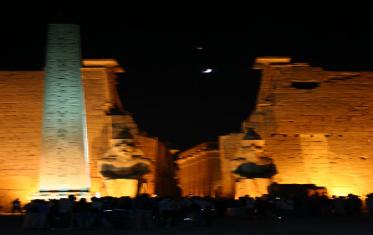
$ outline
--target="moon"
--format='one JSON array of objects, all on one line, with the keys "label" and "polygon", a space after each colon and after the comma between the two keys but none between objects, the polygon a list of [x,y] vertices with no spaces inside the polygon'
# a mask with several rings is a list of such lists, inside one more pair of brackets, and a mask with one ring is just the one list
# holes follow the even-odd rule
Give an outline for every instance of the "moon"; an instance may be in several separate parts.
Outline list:
[{"label": "moon", "polygon": [[213,71],[213,69],[209,68],[205,68],[207,69],[203,69],[201,72],[201,73],[206,74],[212,73]]}]

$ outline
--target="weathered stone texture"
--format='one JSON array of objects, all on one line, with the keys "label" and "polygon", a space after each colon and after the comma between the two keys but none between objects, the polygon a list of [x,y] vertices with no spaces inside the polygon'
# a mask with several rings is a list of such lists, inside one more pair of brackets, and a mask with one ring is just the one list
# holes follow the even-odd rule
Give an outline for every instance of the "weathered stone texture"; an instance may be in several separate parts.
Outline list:
[{"label": "weathered stone texture", "polygon": [[325,71],[320,68],[314,68],[304,64],[295,64],[273,65],[262,65],[262,87],[259,93],[257,107],[249,121],[266,140],[266,148],[275,160],[279,173],[276,177],[276,181],[283,183],[314,183],[320,186],[326,186],[331,194],[345,194],[349,192],[361,195],[373,192],[372,174],[373,166],[373,154],[372,150],[373,132],[373,72],[347,72]]},{"label": "weathered stone texture", "polygon": [[144,154],[145,157],[151,160],[152,164],[150,166],[150,173],[147,174],[143,176],[144,183],[143,186],[142,193],[147,193],[151,195],[155,193],[155,179],[156,165],[158,157],[159,140],[156,138],[149,137],[141,135],[136,135],[135,138],[135,146],[142,150]]},{"label": "weathered stone texture", "polygon": [[44,73],[39,71],[21,72],[7,72],[5,71],[0,73],[0,150],[0,204],[8,203],[12,197],[16,196],[24,199],[23,195],[27,195],[37,190],[38,168],[40,152],[41,131],[42,121],[43,92],[44,84],[43,79]]},{"label": "weathered stone texture", "polygon": [[171,152],[167,146],[159,141],[158,150],[158,156],[155,165],[155,186],[154,193],[159,196],[174,196],[179,194],[179,191],[177,187],[176,176],[175,178],[176,169],[173,156]]},{"label": "weathered stone texture", "polygon": [[180,154],[177,161],[179,167],[178,176],[178,182],[184,196],[192,195],[203,196],[221,196],[221,182],[222,178],[221,174],[218,143],[212,142],[207,142],[196,146]]},{"label": "weathered stone texture", "polygon": [[[39,165],[43,104],[44,82],[44,71],[2,71],[0,74],[0,90],[1,94],[0,99],[0,205],[5,206],[9,206],[9,202],[17,197],[24,201],[28,200],[31,194],[38,191]],[[109,132],[109,125],[111,125],[111,118],[105,113],[103,109],[105,102],[110,102],[109,77],[109,70],[106,68],[82,68],[82,72],[86,104],[89,150],[90,167],[92,179],[91,184],[91,192],[99,192],[102,184],[97,174],[97,159],[102,156],[108,147],[108,141],[111,136]]]},{"label": "weathered stone texture", "polygon": [[234,133],[219,137],[219,149],[221,169],[220,169],[222,181],[222,195],[220,196],[231,198],[235,197],[235,178],[232,172],[233,171],[231,165],[232,160],[237,157],[237,153],[241,145],[241,141],[244,137],[244,133]]},{"label": "weathered stone texture", "polygon": [[82,71],[86,104],[86,113],[89,148],[89,160],[91,180],[91,192],[99,192],[102,186],[102,179],[98,176],[97,161],[98,159],[103,156],[109,147],[109,139],[111,136],[110,131],[111,121],[111,117],[104,112],[104,106],[105,102],[109,101],[108,75],[106,69],[100,68],[83,68]]}]

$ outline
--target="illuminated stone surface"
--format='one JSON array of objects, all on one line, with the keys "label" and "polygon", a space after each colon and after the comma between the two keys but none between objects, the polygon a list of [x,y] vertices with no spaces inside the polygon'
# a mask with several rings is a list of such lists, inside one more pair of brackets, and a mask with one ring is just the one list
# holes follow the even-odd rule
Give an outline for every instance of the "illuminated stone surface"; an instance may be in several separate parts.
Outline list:
[{"label": "illuminated stone surface", "polygon": [[[245,195],[258,196],[267,192],[266,187],[272,182],[287,184],[313,184],[326,187],[330,195],[345,195],[351,193],[363,196],[373,192],[373,144],[373,78],[373,72],[357,72],[327,71],[317,67],[311,67],[305,63],[290,63],[290,57],[265,57],[257,59],[254,68],[261,70],[261,84],[257,99],[256,109],[245,123],[247,127],[252,126],[258,132],[265,142],[264,155],[272,157],[278,173],[271,179],[245,179],[235,177],[232,170],[241,147],[245,145],[244,133],[233,133],[219,137],[221,192],[222,197],[237,197]],[[191,155],[187,158],[183,157],[178,161],[180,169],[179,174],[179,181],[183,191],[195,193],[199,192],[194,189],[194,178],[203,179],[201,170],[207,170],[206,166],[201,168],[199,164],[207,153],[205,150],[195,151],[191,148],[180,155]],[[199,170],[186,170],[190,164],[197,164]],[[213,183],[209,182],[207,187],[211,187]]]},{"label": "illuminated stone surface", "polygon": [[[10,201],[18,197],[24,202],[29,199],[32,194],[38,191],[39,168],[41,148],[41,132],[43,105],[44,71],[0,71],[0,86],[2,87],[0,99],[0,140],[0,191],[0,205],[5,207],[10,205]],[[156,138],[139,135],[136,124],[130,115],[107,115],[104,111],[105,104],[113,102],[114,96],[111,91],[110,87],[115,76],[111,67],[95,67],[85,67],[81,69],[85,93],[89,147],[89,163],[92,195],[98,192],[102,195],[119,194],[123,192],[130,192],[134,185],[132,181],[119,180],[118,182],[107,182],[107,187],[99,174],[98,163],[110,146],[110,140],[123,125],[128,126],[133,131],[136,144],[155,164],[151,166],[151,172],[143,177],[147,181],[144,191],[150,194],[167,195],[173,195],[173,187],[165,187],[175,183],[170,177],[173,163],[166,147]],[[116,185],[121,185],[117,189]]]},{"label": "illuminated stone surface", "polygon": [[[45,73],[41,71],[0,71],[0,85],[1,89],[0,104],[0,197],[0,205],[4,208],[9,207],[12,200],[17,197],[23,202],[29,200],[31,195],[38,191],[39,168],[41,149],[41,133],[43,106],[43,97]],[[175,191],[173,176],[172,159],[168,154],[168,149],[156,138],[144,136],[138,133],[137,126],[131,115],[108,115],[106,112],[110,106],[119,106],[115,89],[116,71],[121,71],[116,62],[108,64],[106,60],[84,60],[81,71],[84,88],[89,148],[89,165],[91,185],[90,194],[110,195],[112,192],[116,195],[133,192],[135,185],[133,180],[122,180],[106,182],[99,173],[98,163],[110,147],[110,141],[123,126],[129,127],[134,135],[136,145],[155,163],[151,168],[151,172],[143,177],[147,183],[143,190],[149,194],[168,195],[174,195]]]},{"label": "illuminated stone surface", "polygon": [[[137,181],[124,179],[112,180],[108,181],[100,175],[100,162],[110,147],[110,143],[124,127],[129,128],[134,138],[135,145],[154,163],[150,167],[150,172],[143,176],[143,186],[140,192],[162,195],[175,195],[176,190],[173,175],[173,162],[167,147],[156,138],[146,136],[138,133],[137,126],[131,115],[127,114],[124,110],[117,92],[117,75],[124,72],[115,59],[91,59],[82,61],[83,69],[80,63],[79,35],[78,26],[64,25],[58,25],[49,34],[58,33],[58,38],[49,37],[49,50],[47,54],[47,71],[0,71],[0,148],[0,206],[4,209],[9,208],[10,202],[16,198],[20,198],[23,203],[42,194],[34,195],[40,190],[82,190],[89,188],[88,195],[109,195],[113,196],[134,195],[137,189]],[[62,144],[67,148],[63,152],[68,155],[53,156],[60,147],[54,144]],[[46,143],[46,149],[50,157],[44,158],[41,142]],[[84,137],[84,106],[86,111],[86,125],[87,137]],[[48,129],[42,139],[42,128],[44,124]],[[87,138],[88,150],[84,148],[84,138]],[[45,110],[45,122],[43,125],[43,106]],[[61,77],[66,80],[66,84],[59,81]],[[49,193],[42,193],[45,195],[56,196]],[[58,96],[54,97],[47,94],[53,94]],[[57,87],[51,85],[59,83]],[[44,91],[45,99],[43,103]]]},{"label": "illuminated stone surface", "polygon": [[265,141],[260,139],[245,139],[245,133],[230,133],[232,134],[221,136],[219,138],[221,169],[221,174],[222,180],[221,184],[223,197],[236,198],[247,195],[254,197],[261,196],[268,193],[267,187],[272,181],[271,177],[260,178],[256,177],[250,179],[231,173],[241,164],[250,162],[259,165],[268,164],[259,158],[264,156]]},{"label": "illuminated stone surface", "polygon": [[0,74],[0,85],[1,89],[0,102],[0,204],[3,206],[7,205],[13,197],[18,197],[24,200],[26,195],[30,195],[38,190],[38,175],[39,165],[40,147],[43,106],[43,79],[44,73],[41,71],[25,72],[21,71],[2,71]]},{"label": "illuminated stone surface", "polygon": [[213,197],[221,195],[221,172],[218,144],[214,142],[206,142],[180,153],[177,163],[179,167],[178,175],[179,185],[182,191],[183,196],[193,195],[204,196],[211,196]]},{"label": "illuminated stone surface", "polygon": [[88,146],[86,122],[85,105],[80,71],[81,61],[79,26],[77,25],[53,24],[48,27],[45,83],[42,144],[39,191],[51,191],[55,190],[62,191],[70,190],[81,191],[88,191],[90,186],[90,181],[88,163]]},{"label": "illuminated stone surface", "polygon": [[[5,207],[12,198],[19,197],[23,201],[27,200],[30,195],[38,191],[41,148],[41,131],[43,115],[43,103],[44,75],[44,71],[0,71],[1,94],[0,99],[0,131],[0,170],[0,188],[2,193],[0,195],[0,204]],[[100,126],[98,119],[103,119],[98,117],[92,118],[91,116],[90,120],[92,124],[97,124],[96,128]],[[83,76],[89,79],[86,75],[83,68]],[[95,155],[94,151],[89,153]]]},{"label": "illuminated stone surface", "polygon": [[373,130],[373,94],[373,72],[355,72],[327,71],[317,67],[311,67],[307,64],[296,64],[283,61],[279,64],[258,64],[254,67],[261,69],[262,77],[261,85],[255,112],[251,115],[248,125],[253,125],[266,141],[266,151],[272,155],[279,172],[274,179],[279,183],[310,183],[327,187],[329,194],[334,195],[344,195],[351,193],[362,195],[373,192],[372,174],[373,170],[373,154],[372,150]]},{"label": "illuminated stone surface", "polygon": [[[41,131],[43,115],[43,98],[45,73],[41,71],[0,71],[0,85],[1,89],[0,104],[0,147],[0,205],[6,207],[10,205],[10,201],[18,197],[24,202],[30,199],[31,195],[39,190],[38,185],[41,149]],[[114,72],[120,70],[114,59],[108,66],[107,60],[84,60],[82,64],[87,67],[81,68],[81,72],[84,88],[89,148],[89,165],[91,185],[91,193],[102,192],[102,178],[98,175],[97,160],[101,158],[107,150],[112,136],[112,123],[124,122],[129,126],[133,127],[136,125],[131,117],[119,115],[113,116],[107,115],[105,111],[108,105],[114,105],[118,97],[114,90],[116,76]]]},{"label": "illuminated stone surface", "polygon": [[220,153],[221,168],[222,180],[222,196],[231,198],[235,196],[235,177],[232,172],[233,170],[231,166],[232,161],[236,156],[241,144],[241,140],[244,138],[244,133],[233,133],[228,135],[222,136],[219,137]]}]

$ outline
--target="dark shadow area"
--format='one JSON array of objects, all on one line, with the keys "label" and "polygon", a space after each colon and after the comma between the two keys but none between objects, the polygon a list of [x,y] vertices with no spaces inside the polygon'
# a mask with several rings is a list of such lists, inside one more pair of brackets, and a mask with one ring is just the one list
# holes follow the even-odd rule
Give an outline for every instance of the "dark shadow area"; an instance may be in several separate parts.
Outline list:
[{"label": "dark shadow area", "polygon": [[313,89],[318,88],[320,84],[319,82],[307,81],[294,81],[291,83],[291,87],[298,89],[310,90]]},{"label": "dark shadow area", "polygon": [[239,176],[251,179],[258,178],[264,178],[271,179],[276,173],[277,175],[277,170],[275,164],[272,163],[263,165],[259,165],[255,163],[249,162],[248,163],[244,163],[240,165],[239,165],[237,169],[232,172],[239,175]]},{"label": "dark shadow area", "polygon": [[137,179],[145,174],[150,172],[149,167],[149,166],[143,163],[137,163],[130,167],[117,167],[113,165],[107,164],[103,164],[100,172],[101,172],[102,176],[108,179]]}]

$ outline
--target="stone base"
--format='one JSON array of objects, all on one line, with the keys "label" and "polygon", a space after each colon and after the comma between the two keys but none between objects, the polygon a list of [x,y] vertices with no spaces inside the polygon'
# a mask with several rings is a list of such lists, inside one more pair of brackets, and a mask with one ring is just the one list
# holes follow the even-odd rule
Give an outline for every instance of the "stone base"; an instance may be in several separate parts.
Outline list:
[{"label": "stone base", "polygon": [[45,191],[41,192],[38,192],[34,194],[31,196],[31,200],[40,199],[45,200],[56,199],[67,198],[71,195],[73,195],[75,196],[77,201],[81,199],[81,198],[85,198],[88,201],[90,201],[92,197],[96,196],[98,196],[91,193],[92,192],[82,191]]}]

